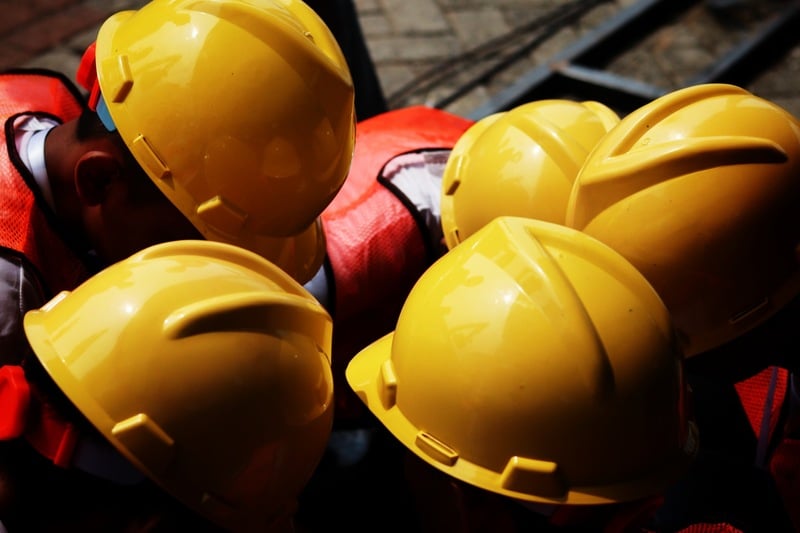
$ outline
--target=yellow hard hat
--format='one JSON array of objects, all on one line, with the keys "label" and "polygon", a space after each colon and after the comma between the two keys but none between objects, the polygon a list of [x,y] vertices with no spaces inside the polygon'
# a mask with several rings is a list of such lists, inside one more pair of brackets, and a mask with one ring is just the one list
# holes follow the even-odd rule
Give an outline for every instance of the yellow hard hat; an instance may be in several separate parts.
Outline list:
[{"label": "yellow hard hat", "polygon": [[310,280],[324,258],[324,242],[319,223],[314,222],[341,187],[347,175],[353,151],[355,119],[353,85],[345,58],[328,28],[312,9],[299,0],[153,0],[137,11],[124,11],[111,16],[100,28],[96,43],[97,75],[104,106],[134,157],[165,195],[178,207],[207,239],[235,244],[250,249],[281,266],[301,283]]},{"label": "yellow hard hat", "polygon": [[324,452],[332,425],[331,318],[309,293],[280,269],[253,253],[231,245],[207,241],[176,241],[151,247],[100,272],[73,291],[60,293],[42,308],[25,314],[24,327],[32,348],[61,391],[120,453],[163,489],[206,518],[230,530],[264,531],[290,520],[297,498]]},{"label": "yellow hard hat", "polygon": [[586,161],[571,192],[566,223],[610,245],[637,267],[661,295],[682,337],[686,356],[693,356],[726,343],[759,324],[800,293],[800,271],[797,266],[800,237],[800,121],[775,104],[735,86],[724,84],[704,84],[675,91],[651,102],[625,117],[598,145]]},{"label": "yellow hard hat", "polygon": [[460,137],[448,159],[442,179],[441,220],[448,248],[452,248],[497,216],[519,216],[563,224],[569,195],[574,179],[588,154],[607,131],[620,121],[616,113],[601,103],[592,101],[580,102],[557,99],[550,99],[523,104],[509,111],[494,114],[477,121]]},{"label": "yellow hard hat", "polygon": [[358,353],[346,368],[347,382],[388,430],[421,459],[459,480],[507,496],[531,502],[593,504],[631,500],[659,493],[685,472],[697,444],[694,426],[688,417],[680,353],[666,308],[650,285],[627,261],[602,243],[570,228],[542,221],[500,216],[435,262],[417,282],[404,305],[395,330]]}]

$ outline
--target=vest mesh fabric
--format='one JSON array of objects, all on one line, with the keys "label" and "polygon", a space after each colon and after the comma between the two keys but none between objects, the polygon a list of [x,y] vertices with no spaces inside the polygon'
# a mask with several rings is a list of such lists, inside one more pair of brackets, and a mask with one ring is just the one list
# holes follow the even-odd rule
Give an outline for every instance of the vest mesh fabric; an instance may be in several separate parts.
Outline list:
[{"label": "vest mesh fabric", "polygon": [[353,161],[346,182],[321,216],[325,233],[327,256],[331,266],[335,287],[333,350],[334,377],[338,377],[337,419],[347,418],[348,408],[361,411],[362,403],[349,397],[349,388],[343,379],[345,367],[355,353],[394,328],[399,312],[413,285],[436,257],[430,257],[423,232],[408,207],[378,178],[386,164],[395,157],[410,152],[433,149],[450,149],[473,121],[439,110],[422,106],[415,106],[384,113],[358,123]]},{"label": "vest mesh fabric", "polygon": [[0,117],[4,126],[2,133],[3,148],[0,154],[0,245],[22,253],[38,270],[43,276],[43,281],[51,293],[72,289],[87,277],[86,268],[53,227],[42,208],[37,202],[27,180],[32,182],[33,178],[18,160],[12,160],[9,150],[14,150],[14,138],[6,138],[12,130],[11,118],[21,113],[44,113],[64,121],[78,116],[82,108],[81,103],[60,77],[53,75],[26,73],[9,73],[0,75]]}]

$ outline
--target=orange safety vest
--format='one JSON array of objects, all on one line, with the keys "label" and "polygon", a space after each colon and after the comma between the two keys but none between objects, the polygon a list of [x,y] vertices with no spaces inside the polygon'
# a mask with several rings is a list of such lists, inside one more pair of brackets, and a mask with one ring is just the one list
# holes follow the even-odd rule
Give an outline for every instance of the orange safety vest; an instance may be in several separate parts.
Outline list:
[{"label": "orange safety vest", "polygon": [[431,243],[423,222],[401,194],[380,177],[386,164],[397,156],[413,152],[451,148],[473,121],[439,110],[422,106],[414,106],[380,114],[358,123],[352,164],[344,185],[321,216],[326,238],[327,256],[334,279],[334,302],[330,311],[334,320],[333,339],[333,374],[343,381],[338,390],[345,391],[350,389],[342,379],[346,365],[355,353],[381,336],[393,330],[400,311],[414,283],[439,256],[436,243]]},{"label": "orange safety vest", "polygon": [[4,126],[1,133],[4,149],[0,153],[0,245],[21,254],[36,267],[50,296],[63,290],[71,290],[88,277],[87,268],[66,242],[53,212],[46,204],[34,182],[33,176],[23,164],[15,148],[13,134],[14,119],[23,114],[33,114],[64,121],[77,117],[82,109],[80,94],[63,76],[54,72],[38,71],[10,71],[0,75],[0,117]]}]

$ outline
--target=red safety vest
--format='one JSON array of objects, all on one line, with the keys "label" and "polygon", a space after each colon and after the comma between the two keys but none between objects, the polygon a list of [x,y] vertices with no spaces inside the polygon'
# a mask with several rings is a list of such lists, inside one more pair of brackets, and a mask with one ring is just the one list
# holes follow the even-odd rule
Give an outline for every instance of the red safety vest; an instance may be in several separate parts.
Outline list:
[{"label": "red safety vest", "polygon": [[83,108],[79,94],[62,76],[55,73],[12,72],[0,74],[0,117],[4,126],[1,132],[3,147],[0,154],[0,245],[24,255],[38,270],[47,289],[51,294],[73,289],[88,276],[86,267],[60,236],[55,215],[38,194],[34,194],[33,176],[24,166],[14,148],[14,139],[5,138],[11,132],[14,118],[21,114],[34,114],[66,121],[78,116]]},{"label": "red safety vest", "polygon": [[789,389],[790,374],[787,369],[771,366],[748,379],[736,384],[736,389],[760,446],[768,445],[769,454],[760,459],[772,475],[790,518],[796,528],[800,531],[800,439],[795,435],[785,435],[780,424],[784,422],[781,412],[791,393]]},{"label": "red safety vest", "polygon": [[[358,123],[353,161],[345,184],[323,213],[322,218],[327,244],[327,257],[332,270],[335,289],[331,313],[334,320],[333,339],[333,360],[334,374],[341,382],[338,391],[350,391],[342,378],[347,364],[358,351],[393,329],[400,311],[414,283],[438,257],[423,224],[397,194],[379,178],[385,165],[394,158],[405,153],[435,149],[450,149],[473,121],[434,108],[415,106],[384,113]],[[339,401],[339,413],[343,414],[344,408]]]}]

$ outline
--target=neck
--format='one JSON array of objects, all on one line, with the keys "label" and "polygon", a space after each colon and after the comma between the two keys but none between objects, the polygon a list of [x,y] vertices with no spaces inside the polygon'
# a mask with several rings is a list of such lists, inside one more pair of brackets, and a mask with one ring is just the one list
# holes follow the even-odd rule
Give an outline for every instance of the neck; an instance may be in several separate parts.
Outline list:
[{"label": "neck", "polygon": [[45,141],[45,164],[54,201],[54,210],[59,220],[70,235],[76,238],[76,244],[83,248],[88,247],[82,225],[81,204],[76,193],[74,175],[75,165],[79,156],[85,149],[84,143],[76,139],[75,135],[76,121],[71,121],[54,127],[48,135]]}]

